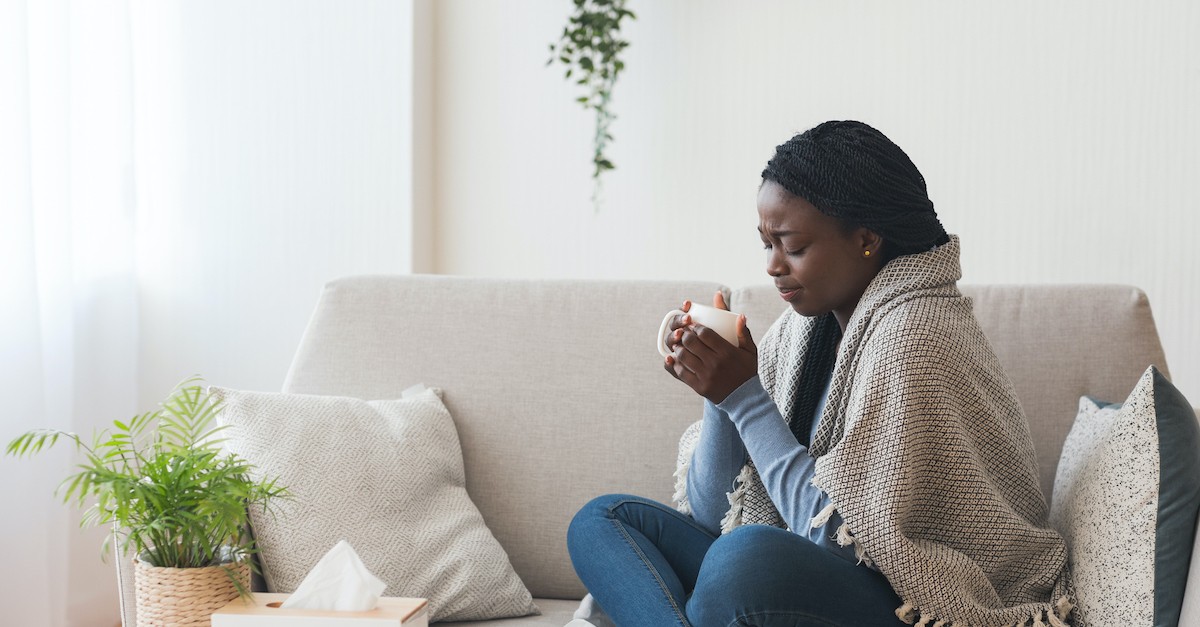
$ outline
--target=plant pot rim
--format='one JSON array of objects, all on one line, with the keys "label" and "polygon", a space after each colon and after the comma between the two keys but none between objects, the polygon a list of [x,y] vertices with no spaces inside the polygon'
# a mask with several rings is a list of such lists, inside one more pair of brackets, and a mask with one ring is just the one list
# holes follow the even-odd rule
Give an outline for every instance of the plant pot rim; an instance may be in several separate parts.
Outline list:
[{"label": "plant pot rim", "polygon": [[240,559],[233,558],[231,547],[227,546],[223,546],[220,550],[221,557],[219,562],[202,566],[190,566],[186,567],[166,566],[158,566],[145,559],[147,552],[143,552],[133,557],[133,562],[138,566],[145,568],[189,570],[208,568],[217,568],[232,565],[247,564],[250,560],[250,556],[245,555]]}]

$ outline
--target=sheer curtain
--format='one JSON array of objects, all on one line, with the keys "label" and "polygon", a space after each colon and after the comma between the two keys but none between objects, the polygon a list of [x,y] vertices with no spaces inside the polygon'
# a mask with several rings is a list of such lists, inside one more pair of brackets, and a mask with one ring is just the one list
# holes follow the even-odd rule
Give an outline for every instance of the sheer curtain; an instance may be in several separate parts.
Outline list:
[{"label": "sheer curtain", "polygon": [[[0,361],[5,407],[0,414],[0,439],[5,444],[24,430],[41,427],[65,428],[84,434],[136,413],[138,292],[136,281],[134,239],[132,88],[128,5],[125,1],[0,0]],[[51,494],[73,465],[73,457],[61,443],[60,450],[31,459],[0,458],[0,539],[9,567],[0,570],[0,605],[5,625],[111,626],[118,623],[116,584],[110,557],[102,563],[103,530],[79,530],[79,511],[64,505]]]}]

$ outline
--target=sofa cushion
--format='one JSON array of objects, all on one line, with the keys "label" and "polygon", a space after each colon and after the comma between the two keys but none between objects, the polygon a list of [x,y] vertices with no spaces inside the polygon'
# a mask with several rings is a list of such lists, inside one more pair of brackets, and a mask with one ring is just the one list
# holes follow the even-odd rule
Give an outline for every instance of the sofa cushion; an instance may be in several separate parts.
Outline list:
[{"label": "sofa cushion", "polygon": [[560,599],[548,599],[539,597],[534,599],[541,611],[541,615],[483,621],[436,623],[442,627],[449,627],[453,625],[460,627],[562,627],[572,621],[574,614],[580,603],[577,599],[564,600]]},{"label": "sofa cushion", "polygon": [[1200,427],[1189,403],[1153,365],[1146,371],[1124,404],[1107,404],[1085,397],[1080,400],[1078,416],[1065,442],[1055,483],[1051,520],[1067,539],[1081,618],[1092,627],[1111,625],[1155,627],[1175,626],[1178,622],[1192,549],[1200,497]]},{"label": "sofa cushion", "polygon": [[366,401],[344,397],[250,392],[211,388],[224,405],[219,421],[227,426],[227,447],[253,464],[257,473],[276,477],[293,495],[273,512],[250,511],[267,586],[271,592],[293,592],[317,561],[341,539],[354,547],[369,570],[387,584],[384,595],[428,597],[433,620],[473,620],[525,615],[536,611],[530,595],[467,494],[460,446],[452,418],[434,391],[421,387],[396,400]]}]

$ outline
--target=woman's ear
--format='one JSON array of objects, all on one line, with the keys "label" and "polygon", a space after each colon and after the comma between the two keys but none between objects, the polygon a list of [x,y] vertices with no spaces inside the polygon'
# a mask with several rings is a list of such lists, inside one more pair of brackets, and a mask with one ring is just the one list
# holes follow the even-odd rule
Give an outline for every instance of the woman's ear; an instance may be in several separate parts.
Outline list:
[{"label": "woman's ear", "polygon": [[857,243],[861,248],[863,256],[869,258],[878,256],[882,253],[883,241],[881,237],[876,233],[864,227],[860,227],[856,236]]}]

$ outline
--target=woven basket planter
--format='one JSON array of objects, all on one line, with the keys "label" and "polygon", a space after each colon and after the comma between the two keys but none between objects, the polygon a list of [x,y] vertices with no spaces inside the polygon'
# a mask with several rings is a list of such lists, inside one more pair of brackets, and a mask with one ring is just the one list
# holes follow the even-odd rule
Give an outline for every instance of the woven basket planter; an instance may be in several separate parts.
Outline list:
[{"label": "woven basket planter", "polygon": [[135,582],[137,627],[209,627],[211,614],[239,596],[238,591],[226,570],[231,568],[246,590],[250,588],[250,569],[247,563],[242,562],[199,568],[180,568],[154,567],[135,558]]}]

